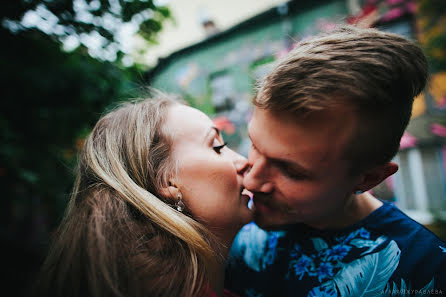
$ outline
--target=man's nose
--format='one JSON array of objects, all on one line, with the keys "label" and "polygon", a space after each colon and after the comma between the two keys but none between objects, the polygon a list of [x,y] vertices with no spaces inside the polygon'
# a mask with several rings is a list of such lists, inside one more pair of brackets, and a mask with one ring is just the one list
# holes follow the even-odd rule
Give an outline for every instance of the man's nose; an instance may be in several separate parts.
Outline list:
[{"label": "man's nose", "polygon": [[246,172],[244,176],[243,184],[246,189],[252,192],[257,192],[268,193],[272,192],[273,188],[273,183],[270,179],[268,172],[268,165],[265,160],[257,159]]}]

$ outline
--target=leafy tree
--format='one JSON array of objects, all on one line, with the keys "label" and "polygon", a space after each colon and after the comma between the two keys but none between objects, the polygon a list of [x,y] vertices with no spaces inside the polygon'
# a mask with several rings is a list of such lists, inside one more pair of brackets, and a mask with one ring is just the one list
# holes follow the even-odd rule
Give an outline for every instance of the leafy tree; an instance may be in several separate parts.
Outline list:
[{"label": "leafy tree", "polygon": [[[163,22],[169,15],[166,8],[154,6],[153,1],[91,0],[41,0],[0,1],[0,39],[2,43],[0,50],[0,85],[2,92],[0,115],[0,184],[2,191],[0,238],[5,260],[3,282],[14,287],[9,296],[31,296],[30,289],[37,271],[45,254],[50,235],[59,222],[68,200],[73,180],[73,171],[76,161],[76,155],[85,137],[104,110],[115,102],[138,96],[142,75],[137,66],[125,67],[120,62],[124,54],[116,45],[119,41],[112,26],[102,26],[100,22],[90,24],[77,19],[76,3],[80,1],[92,5],[91,13],[99,18],[111,14],[122,24],[136,19],[140,33],[153,41]],[[92,58],[87,45],[81,43],[75,50],[68,52],[61,50],[63,41],[69,36],[79,37],[94,33],[102,36],[108,41],[104,48],[115,45],[117,62],[113,62]],[[43,7],[57,17],[57,23],[63,30],[56,32],[24,26],[21,22],[26,14],[39,7]]]},{"label": "leafy tree", "polygon": [[[123,34],[130,34],[137,33],[151,43],[155,42],[157,33],[162,29],[162,22],[171,17],[167,7],[155,5],[153,0],[15,0],[13,1],[5,1],[0,5],[1,9],[0,15],[3,26],[14,32],[22,32],[34,27],[55,39],[77,45],[82,45],[88,48],[91,55],[95,57],[112,61],[121,58],[126,53],[122,51],[126,46],[121,39]],[[93,41],[97,46],[92,45]]]},{"label": "leafy tree", "polygon": [[419,0],[417,3],[417,21],[418,37],[429,60],[431,69],[431,72],[438,72],[446,70],[446,2],[441,0]]}]

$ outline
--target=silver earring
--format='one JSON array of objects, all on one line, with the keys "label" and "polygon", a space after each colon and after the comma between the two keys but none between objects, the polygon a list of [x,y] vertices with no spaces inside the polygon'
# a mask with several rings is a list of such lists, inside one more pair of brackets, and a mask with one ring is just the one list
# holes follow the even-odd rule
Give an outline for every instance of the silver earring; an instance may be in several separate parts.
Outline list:
[{"label": "silver earring", "polygon": [[178,192],[177,197],[178,200],[177,201],[175,204],[175,207],[177,211],[181,212],[183,211],[185,206],[183,202],[182,201],[182,196],[180,192]]}]

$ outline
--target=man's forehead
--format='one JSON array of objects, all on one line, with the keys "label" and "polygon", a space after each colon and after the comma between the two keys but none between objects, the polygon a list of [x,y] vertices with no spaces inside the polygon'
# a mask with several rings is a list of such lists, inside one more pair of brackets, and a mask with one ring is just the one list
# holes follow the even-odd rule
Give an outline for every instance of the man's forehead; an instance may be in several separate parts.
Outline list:
[{"label": "man's forehead", "polygon": [[255,111],[248,128],[248,132],[252,142],[265,156],[273,158],[283,158],[287,159],[319,166],[327,165],[332,161],[339,158],[350,138],[352,125],[351,119],[343,120],[342,117],[346,115],[342,112],[337,115],[331,112],[325,113],[316,113],[307,115],[303,118],[297,118],[285,113],[283,115],[271,112],[267,110],[258,108]]}]

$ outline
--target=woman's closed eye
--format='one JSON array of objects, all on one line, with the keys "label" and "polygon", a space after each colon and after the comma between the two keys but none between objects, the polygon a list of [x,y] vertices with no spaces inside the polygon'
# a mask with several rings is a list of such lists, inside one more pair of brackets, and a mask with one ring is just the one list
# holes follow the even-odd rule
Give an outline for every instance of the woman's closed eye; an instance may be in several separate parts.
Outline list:
[{"label": "woman's closed eye", "polygon": [[227,145],[227,142],[222,143],[224,144],[218,145],[214,145],[213,147],[214,151],[218,153],[219,154],[220,154],[222,149]]}]

